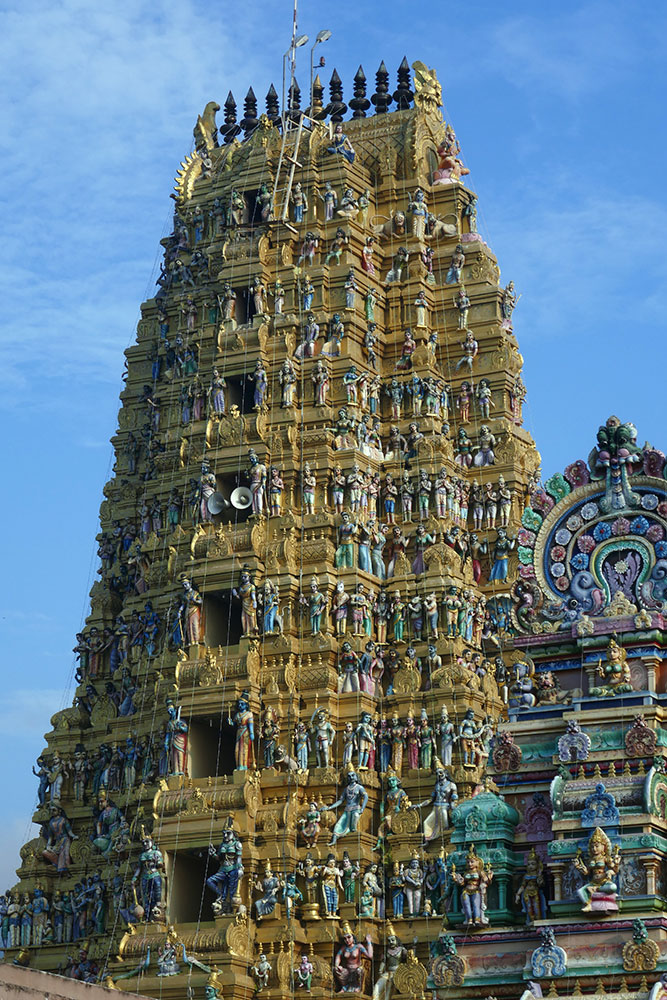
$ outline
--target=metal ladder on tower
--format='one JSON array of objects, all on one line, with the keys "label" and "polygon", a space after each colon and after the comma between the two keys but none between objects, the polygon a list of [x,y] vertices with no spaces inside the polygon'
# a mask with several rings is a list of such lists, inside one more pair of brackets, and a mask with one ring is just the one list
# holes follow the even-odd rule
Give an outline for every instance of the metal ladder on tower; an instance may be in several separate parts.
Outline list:
[{"label": "metal ladder on tower", "polygon": [[[298,159],[298,155],[304,124],[306,117],[304,113],[300,113],[296,129],[289,129],[290,120],[286,115],[283,125],[283,134],[277,169],[274,182],[272,202],[274,214],[274,221],[282,222],[289,230],[297,234],[298,230],[288,222],[289,204],[296,168],[302,166]],[[287,150],[289,138],[296,132],[293,149],[290,154]],[[284,187],[280,187],[281,175],[286,169],[286,180]],[[278,211],[278,200],[279,196],[282,202],[280,209]]]},{"label": "metal ladder on tower", "polygon": [[[305,123],[310,123],[311,128],[324,128],[331,134],[331,125],[309,118],[304,112],[300,112],[297,127],[292,129],[288,127],[290,120],[286,115],[283,125],[283,131],[281,147],[273,188],[272,202],[274,215],[274,221],[280,222],[294,234],[298,234],[298,230],[289,222],[289,205],[296,169],[303,165],[297,160]],[[294,148],[288,153],[288,139],[296,132]],[[286,181],[283,187],[280,186],[281,175],[286,172]],[[278,204],[280,199],[281,205],[278,211]]]}]

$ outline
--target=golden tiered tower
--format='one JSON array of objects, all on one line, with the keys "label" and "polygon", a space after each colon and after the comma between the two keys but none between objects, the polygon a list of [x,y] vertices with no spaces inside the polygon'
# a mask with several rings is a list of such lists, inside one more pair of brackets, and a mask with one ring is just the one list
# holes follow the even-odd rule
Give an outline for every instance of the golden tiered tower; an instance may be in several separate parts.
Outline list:
[{"label": "golden tiered tower", "polygon": [[[445,917],[444,854],[459,851],[457,870],[464,872],[472,838],[457,841],[445,824],[456,798],[443,768],[457,788],[459,812],[472,797],[494,809],[493,876],[486,895],[489,914],[510,914],[513,813],[485,777],[489,740],[504,711],[493,664],[508,617],[515,544],[526,493],[535,482],[540,457],[522,423],[522,360],[512,328],[513,287],[501,288],[496,257],[476,229],[476,203],[453,131],[440,115],[441,91],[433,71],[403,62],[393,98],[384,64],[378,71],[371,118],[362,71],[355,77],[354,117],[339,128],[346,110],[336,72],[327,108],[318,78],[305,116],[295,86],[282,122],[273,88],[261,117],[251,90],[239,125],[230,94],[218,139],[213,102],[196,123],[196,151],[185,159],[177,179],[174,222],[155,296],[143,304],[136,342],[127,352],[127,376],[114,444],[117,461],[100,510],[100,569],[80,650],[79,685],[74,707],[55,714],[40,765],[40,837],[25,845],[6,927],[9,954],[33,965],[164,997],[205,996],[245,997],[256,987],[273,997],[308,988],[319,996],[346,988],[387,998],[392,984],[377,980],[392,921],[400,940],[393,992],[418,997],[425,991],[430,946],[439,938],[443,960],[428,972],[442,988],[461,979],[466,961],[448,952],[441,926],[464,921],[459,907]],[[338,951],[348,930],[376,959]],[[479,843],[480,866],[490,876],[488,846]],[[431,805],[437,776],[445,796]]]}]

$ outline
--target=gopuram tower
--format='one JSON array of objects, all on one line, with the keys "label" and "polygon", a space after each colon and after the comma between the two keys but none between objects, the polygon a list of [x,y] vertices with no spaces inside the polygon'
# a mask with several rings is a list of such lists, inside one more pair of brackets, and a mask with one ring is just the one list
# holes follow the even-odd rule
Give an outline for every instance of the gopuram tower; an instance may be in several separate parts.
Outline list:
[{"label": "gopuram tower", "polygon": [[361,66],[348,105],[336,70],[327,95],[317,76],[305,112],[294,80],[283,111],[272,86],[262,114],[250,88],[240,118],[234,98],[206,105],[176,180],[174,218],[154,296],[143,304],[113,443],[117,460],[100,509],[99,572],[85,629],[77,638],[78,684],[74,706],[56,714],[38,765],[38,836],[22,849],[18,883],[3,899],[2,936],[9,960],[157,997],[267,998],[352,992],[376,999],[566,995],[605,992],[643,995],[664,951],[665,791],[660,706],[665,497],[662,453],[638,449],[631,425],[611,420],[599,432],[596,453],[540,485],[538,452],[522,424],[522,363],[511,319],[517,296],[477,228],[477,204],[453,129],[440,115],[441,89],[433,70],[402,60],[395,85],[383,62],[370,98]]}]

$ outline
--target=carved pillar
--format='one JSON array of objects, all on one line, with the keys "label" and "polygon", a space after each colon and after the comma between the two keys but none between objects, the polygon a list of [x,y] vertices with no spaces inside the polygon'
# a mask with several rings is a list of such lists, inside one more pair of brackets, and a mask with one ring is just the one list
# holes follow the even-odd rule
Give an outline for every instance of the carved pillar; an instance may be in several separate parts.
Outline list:
[{"label": "carved pillar", "polygon": [[642,859],[646,874],[646,881],[647,883],[646,892],[648,896],[655,895],[657,891],[657,875],[660,864],[660,860],[654,856],[650,856]]},{"label": "carved pillar", "polygon": [[554,883],[554,901],[558,901],[562,900],[562,879],[565,867],[562,862],[557,862],[550,867]]},{"label": "carved pillar", "polygon": [[654,694],[656,691],[656,682],[660,659],[653,655],[641,657],[641,660],[646,670],[647,676],[647,689]]}]

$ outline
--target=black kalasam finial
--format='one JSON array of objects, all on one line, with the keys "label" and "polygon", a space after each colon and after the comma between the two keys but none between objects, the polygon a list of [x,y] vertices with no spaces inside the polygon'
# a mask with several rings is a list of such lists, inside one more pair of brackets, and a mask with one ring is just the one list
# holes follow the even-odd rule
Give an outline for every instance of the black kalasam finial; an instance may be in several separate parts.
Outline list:
[{"label": "black kalasam finial", "polygon": [[404,57],[397,71],[398,86],[392,97],[396,103],[399,110],[404,110],[410,107],[414,95],[410,87],[410,77],[411,71],[406,57]]},{"label": "black kalasam finial", "polygon": [[297,122],[301,113],[301,90],[295,77],[290,85],[288,93],[288,116],[293,122]]},{"label": "black kalasam finial", "polygon": [[393,98],[389,91],[389,74],[383,60],[376,73],[376,92],[372,95],[371,100],[375,108],[377,114],[386,113],[389,106],[392,102]]},{"label": "black kalasam finial", "polygon": [[336,122],[342,121],[344,115],[347,110],[347,106],[343,101],[343,89],[341,79],[336,69],[334,69],[329,83],[330,99],[328,110],[331,121]]},{"label": "black kalasam finial", "polygon": [[246,137],[255,129],[258,123],[257,110],[257,100],[252,87],[250,87],[244,101],[244,117],[241,123],[242,128]]},{"label": "black kalasam finial", "polygon": [[237,105],[231,90],[224,103],[224,124],[219,131],[225,143],[229,143],[240,133],[240,128],[237,124]]},{"label": "black kalasam finial", "polygon": [[362,66],[360,65],[354,77],[354,94],[353,99],[348,103],[353,112],[353,118],[359,118],[366,117],[366,111],[370,106],[370,102],[366,96],[366,77]]},{"label": "black kalasam finial", "polygon": [[278,95],[273,84],[271,84],[265,98],[266,104],[266,113],[267,117],[272,124],[276,124],[280,121],[279,104]]}]

